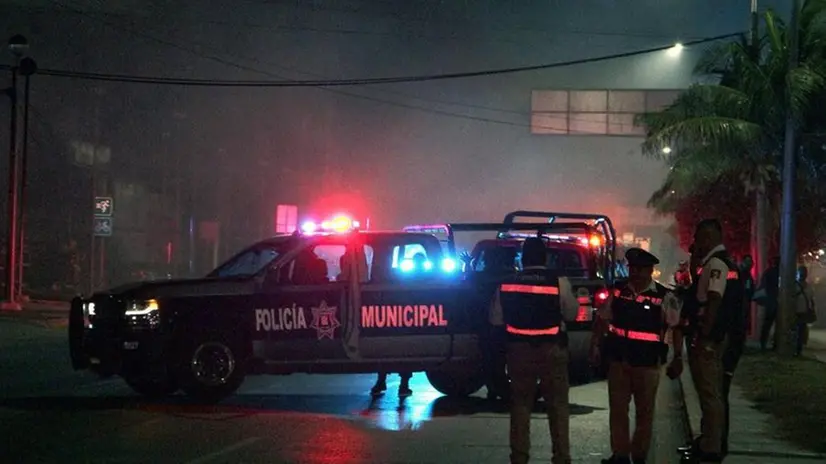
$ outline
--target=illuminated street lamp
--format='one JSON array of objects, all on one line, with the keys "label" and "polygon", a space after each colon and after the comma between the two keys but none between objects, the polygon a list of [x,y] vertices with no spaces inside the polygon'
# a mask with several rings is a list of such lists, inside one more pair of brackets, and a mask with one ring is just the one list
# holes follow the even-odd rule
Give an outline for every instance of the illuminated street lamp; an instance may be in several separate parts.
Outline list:
[{"label": "illuminated street lamp", "polygon": [[671,147],[667,146],[666,146],[661,149],[661,151],[662,153],[667,155],[671,153],[672,151]]}]

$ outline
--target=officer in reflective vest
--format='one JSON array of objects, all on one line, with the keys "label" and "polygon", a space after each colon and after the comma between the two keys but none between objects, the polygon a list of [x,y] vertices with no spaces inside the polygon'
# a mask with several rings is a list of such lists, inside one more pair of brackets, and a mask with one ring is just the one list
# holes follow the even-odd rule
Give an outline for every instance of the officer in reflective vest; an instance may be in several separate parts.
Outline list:
[{"label": "officer in reflective vest", "polygon": [[[651,442],[656,395],[662,372],[661,368],[667,357],[666,333],[671,328],[675,349],[669,375],[679,375],[682,368],[682,336],[680,330],[680,301],[674,293],[652,279],[654,266],[660,262],[655,256],[639,248],[631,248],[626,253],[629,269],[629,280],[617,282],[605,304],[599,309],[591,351],[591,362],[598,365],[604,355],[609,363],[608,382],[612,457],[601,461],[605,464],[645,464]],[[633,397],[636,410],[636,426],[632,440],[629,430],[629,403]]]},{"label": "officer in reflective vest", "polygon": [[506,360],[511,382],[511,408],[510,431],[511,463],[528,463],[530,444],[530,417],[535,402],[537,379],[546,405],[553,447],[553,464],[567,464],[571,462],[569,439],[568,365],[567,337],[565,332],[563,319],[574,319],[578,310],[578,302],[567,278],[558,276],[546,268],[546,246],[540,238],[533,237],[525,240],[522,246],[522,271],[505,279],[498,289],[494,306],[501,307],[507,338]]},{"label": "officer in reflective vest", "polygon": [[[724,390],[726,386],[723,363],[726,340],[744,330],[744,297],[738,267],[730,258],[723,243],[723,233],[721,223],[715,219],[700,221],[695,231],[694,253],[700,258],[696,281],[692,287],[692,300],[685,302],[683,317],[692,338],[689,350],[689,364],[702,411],[701,434],[689,451],[692,460],[699,462],[721,462],[725,454],[725,438],[727,426],[727,399]],[[733,364],[728,370],[734,371]]]}]

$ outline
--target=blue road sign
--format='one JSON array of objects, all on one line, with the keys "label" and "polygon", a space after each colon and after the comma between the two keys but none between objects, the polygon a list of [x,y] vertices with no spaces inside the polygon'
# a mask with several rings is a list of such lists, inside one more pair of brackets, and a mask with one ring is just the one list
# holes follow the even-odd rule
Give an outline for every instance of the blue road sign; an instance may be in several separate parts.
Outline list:
[{"label": "blue road sign", "polygon": [[113,221],[111,217],[94,217],[94,236],[103,237],[108,237],[112,235],[113,231]]}]

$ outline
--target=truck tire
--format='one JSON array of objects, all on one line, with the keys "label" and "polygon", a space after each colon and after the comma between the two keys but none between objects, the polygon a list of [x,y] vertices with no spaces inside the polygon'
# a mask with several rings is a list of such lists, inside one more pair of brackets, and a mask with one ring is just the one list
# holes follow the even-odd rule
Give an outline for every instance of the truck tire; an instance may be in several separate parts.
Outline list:
[{"label": "truck tire", "polygon": [[71,301],[68,325],[68,338],[70,357],[73,369],[78,370],[89,368],[90,361],[84,350],[84,342],[85,332],[82,300],[77,297]]},{"label": "truck tire", "polygon": [[434,389],[449,397],[466,397],[475,393],[483,387],[485,383],[485,376],[481,369],[477,368],[461,367],[447,367],[425,372],[428,380]]},{"label": "truck tire", "polygon": [[223,334],[215,332],[196,332],[185,339],[178,353],[177,372],[177,377],[184,392],[193,400],[204,403],[216,403],[233,394],[244,381],[246,362],[238,343]]},{"label": "truck tire", "polygon": [[170,376],[164,378],[136,377],[126,375],[124,378],[125,382],[137,393],[148,398],[154,399],[167,397],[177,392],[179,388],[176,380]]}]

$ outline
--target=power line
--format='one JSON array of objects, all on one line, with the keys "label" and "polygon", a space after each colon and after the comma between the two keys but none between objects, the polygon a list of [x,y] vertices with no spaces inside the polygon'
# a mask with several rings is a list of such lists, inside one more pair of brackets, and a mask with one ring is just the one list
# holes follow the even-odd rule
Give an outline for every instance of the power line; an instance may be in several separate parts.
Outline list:
[{"label": "power line", "polygon": [[[138,37],[185,51],[198,57],[203,58],[243,70],[250,71],[282,79],[286,77],[267,71],[253,68],[212,55],[206,55],[200,50],[205,49],[224,55],[229,53],[198,41],[186,40],[196,48],[186,47],[174,42],[148,34],[142,30],[126,28],[119,24],[115,24],[87,13],[69,9],[69,13],[81,15],[93,19],[118,31],[124,31]],[[451,101],[424,98],[403,92],[384,89],[380,89],[379,92],[396,95],[415,100],[443,105],[456,106],[494,112],[524,116],[530,113],[521,110],[508,109]],[[280,64],[262,60],[256,57],[233,53],[236,57],[265,66],[270,66],[290,72],[328,80],[327,76],[311,73],[284,66]],[[319,90],[358,99],[366,99],[363,95],[330,88],[315,87]],[[396,101],[384,100],[385,104],[396,105]],[[381,102],[377,98],[371,98],[372,102]]]},{"label": "power line", "polygon": [[[520,127],[531,128],[527,124],[473,116],[404,103],[372,97],[333,88],[315,87],[319,90],[335,94],[381,104],[404,108],[432,114],[468,120]],[[223,64],[283,79],[283,77],[270,72],[253,68],[217,57],[210,55],[205,55],[197,49],[186,47],[170,41],[153,36],[144,32],[124,27],[120,24],[116,24],[70,8],[69,12],[75,12],[79,15],[98,21],[118,31],[125,31],[133,35],[182,50],[197,56],[219,62]],[[251,61],[260,61],[256,58]],[[519,114],[524,115],[521,111]]]},{"label": "power line", "polygon": [[[288,80],[287,83],[299,83],[291,86],[312,87],[328,92],[352,98],[444,116],[517,127],[548,129],[552,131],[559,131],[557,127],[548,127],[463,114],[362,95],[312,84],[318,82],[328,82],[336,80],[325,79],[321,81],[302,81]],[[79,15],[98,21],[118,31],[125,30],[131,34],[205,58],[233,67],[283,79],[284,77],[270,72],[250,67],[212,55],[205,55],[200,50],[191,48],[129,28],[124,28],[122,24],[115,24],[52,0],[53,3]],[[177,84],[190,85],[193,80],[168,78],[149,78],[136,76],[73,72],[69,71],[45,70],[42,74],[51,71],[50,75],[63,77],[121,82],[133,82],[155,84]],[[525,111],[507,110],[476,105],[435,100],[421,98],[387,90],[379,90],[389,93],[393,93],[420,100],[436,103],[522,115],[531,115]],[[196,80],[200,86],[239,86],[231,84],[239,81]],[[280,84],[285,81],[275,81],[279,85],[270,85],[274,81],[240,81],[247,83],[263,82],[265,87],[286,86]],[[313,75],[277,65],[273,65],[290,71],[302,74]],[[554,67],[570,65],[570,62],[553,64]],[[721,36],[702,40],[707,41],[718,40],[726,36]],[[256,57],[247,59],[263,64]],[[610,59],[610,57],[600,57],[596,61]],[[684,45],[696,45],[697,40]],[[648,52],[638,51],[631,54],[640,54]],[[575,119],[568,114],[567,119]],[[195,43],[200,48],[206,48],[199,44]],[[661,49],[672,48],[668,46]]]},{"label": "power line", "polygon": [[[671,49],[674,45],[667,45],[595,57],[535,65],[464,72],[376,78],[347,79],[309,80],[231,80],[195,79],[82,72],[53,69],[43,69],[38,71],[39,74],[51,76],[104,81],[166,85],[221,87],[316,87],[359,86],[421,82],[486,77],[574,66],[637,56]],[[689,41],[682,45],[686,47],[704,44],[740,36],[742,32],[738,32]],[[212,59],[234,67],[243,66],[214,56]],[[166,45],[181,49],[179,45],[165,40]],[[259,71],[248,67],[247,70],[257,72]]]},{"label": "power line", "polygon": [[[241,28],[265,30],[280,34],[298,34],[306,32],[311,33],[351,36],[367,36],[409,38],[440,40],[467,40],[475,37],[462,33],[435,34],[410,31],[386,31],[371,29],[331,27],[325,27],[291,24],[269,24],[247,21],[231,21],[223,19],[197,18],[180,18],[181,21],[192,24],[209,25],[234,28]],[[669,39],[677,36],[687,39],[701,38],[700,36],[683,34],[643,32],[638,33],[567,28],[565,29],[555,28],[551,30],[523,27],[513,28],[493,28],[495,32],[519,34],[530,34],[551,36],[568,35],[606,37],[623,37],[645,39]],[[112,18],[141,18],[151,22],[151,16],[109,12],[95,11],[96,14]],[[479,39],[518,45],[524,45],[521,40],[487,36],[484,32],[477,34]],[[34,12],[54,14],[54,10],[48,10],[43,7],[22,6],[21,8]]]},{"label": "power line", "polygon": [[[521,24],[514,24],[503,26],[498,22],[493,25],[476,20],[470,22],[481,28],[489,31],[525,33],[546,34],[550,33],[557,34],[588,35],[618,37],[657,38],[671,38],[674,34],[642,33],[636,33],[605,31],[593,31],[581,29],[565,29],[554,26],[553,31],[543,28],[526,26]],[[307,9],[315,13],[322,11],[355,15],[363,15],[367,12],[365,7],[343,8],[317,4],[309,4],[299,1],[292,3],[273,1],[261,1],[252,3],[265,4],[271,4],[298,9]],[[391,8],[397,7],[396,3],[377,0],[371,0],[367,8],[378,16],[388,17],[403,22],[412,22],[429,24],[429,19],[410,17],[402,17]],[[372,8],[375,3],[383,3],[391,7],[390,11],[377,12]],[[274,26],[258,25],[267,28],[282,28],[279,26]],[[320,32],[333,32],[334,30],[315,29]],[[693,39],[699,37],[693,36],[682,36],[687,39]],[[470,19],[465,16],[462,20],[468,21]],[[349,31],[346,33],[359,33],[356,31]],[[249,27],[256,27],[254,24]]]}]

